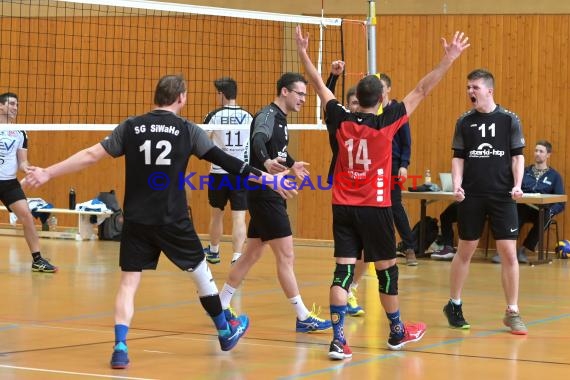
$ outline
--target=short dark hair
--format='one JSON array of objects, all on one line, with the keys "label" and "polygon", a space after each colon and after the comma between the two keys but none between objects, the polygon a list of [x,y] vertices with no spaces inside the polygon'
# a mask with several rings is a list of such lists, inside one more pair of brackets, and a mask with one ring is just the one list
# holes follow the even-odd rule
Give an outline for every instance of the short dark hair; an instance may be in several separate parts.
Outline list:
[{"label": "short dark hair", "polygon": [[10,92],[5,92],[7,93],[0,94],[0,104],[4,104],[7,102],[9,98],[16,98],[14,99],[18,100],[18,98],[17,94]]},{"label": "short dark hair", "polygon": [[162,77],[158,82],[155,90],[154,99],[154,104],[160,107],[172,105],[177,99],[180,95],[186,92],[186,83],[184,78],[182,74],[176,75],[167,75]]},{"label": "short dark hair", "polygon": [[281,95],[281,91],[284,87],[291,91],[291,85],[296,82],[302,82],[306,84],[308,83],[306,79],[301,75],[303,74],[292,72],[287,72],[282,75],[277,82],[277,96]]},{"label": "short dark hair", "polygon": [[493,74],[489,71],[484,69],[475,69],[468,74],[467,79],[471,81],[479,79],[483,79],[485,82],[486,86],[490,88],[494,88],[494,78]]},{"label": "short dark hair", "polygon": [[538,140],[536,143],[536,145],[540,145],[545,147],[547,151],[547,153],[551,153],[552,151],[552,145],[549,141],[545,140]]},{"label": "short dark hair", "polygon": [[214,81],[214,85],[217,91],[223,94],[227,99],[232,100],[236,99],[237,95],[237,82],[233,79],[229,77],[222,77]]},{"label": "short dark hair", "polygon": [[379,76],[380,80],[383,80],[386,84],[387,87],[391,87],[391,79],[388,75],[384,73],[380,73]]},{"label": "short dark hair", "polygon": [[375,106],[376,104],[380,102],[383,90],[383,86],[379,78],[375,75],[368,75],[362,79],[358,82],[356,92],[360,107],[367,108]]}]

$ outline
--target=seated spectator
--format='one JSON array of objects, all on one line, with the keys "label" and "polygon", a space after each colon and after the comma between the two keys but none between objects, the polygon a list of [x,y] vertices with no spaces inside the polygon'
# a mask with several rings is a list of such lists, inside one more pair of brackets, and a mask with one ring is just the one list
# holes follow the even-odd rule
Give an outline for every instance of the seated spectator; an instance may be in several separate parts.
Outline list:
[{"label": "seated spectator", "polygon": [[[559,194],[564,194],[564,187],[561,175],[555,170],[548,166],[547,162],[552,152],[552,144],[545,140],[539,140],[536,144],[534,154],[534,163],[526,168],[524,174],[521,188],[524,193]],[[539,233],[542,233],[549,225],[553,216],[563,211],[566,203],[555,203],[545,210],[545,216],[544,225],[541,229],[538,225],[539,220],[538,209],[533,204],[517,204],[517,208],[519,221],[519,230],[527,221],[533,224],[521,247],[517,252],[517,256],[519,263],[528,263],[527,252],[534,252],[536,248],[539,238]],[[500,258],[498,254],[491,259],[495,263],[500,263]]]},{"label": "seated spectator", "polygon": [[441,234],[436,241],[438,245],[443,245],[443,248],[432,253],[430,257],[436,260],[445,260],[451,261],[456,253],[456,249],[454,247],[454,234],[452,226],[453,223],[457,223],[457,202],[454,202],[447,207],[440,215]]}]

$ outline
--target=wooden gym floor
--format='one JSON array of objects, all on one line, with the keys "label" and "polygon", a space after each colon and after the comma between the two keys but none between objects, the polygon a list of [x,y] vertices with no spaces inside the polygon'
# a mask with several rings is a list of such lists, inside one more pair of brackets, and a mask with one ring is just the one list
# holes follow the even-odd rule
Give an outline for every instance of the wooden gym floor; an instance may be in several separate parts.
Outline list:
[{"label": "wooden gym floor", "polygon": [[[551,265],[521,266],[520,307],[530,331],[527,337],[510,335],[501,321],[505,305],[500,284],[500,267],[480,259],[473,263],[464,296],[464,311],[473,328],[469,331],[450,330],[441,310],[448,297],[449,263],[421,260],[418,267],[400,266],[400,299],[404,320],[423,320],[429,325],[423,341],[408,345],[402,352],[391,352],[384,347],[388,332],[386,317],[380,308],[375,277],[366,276],[359,290],[359,299],[367,313],[361,318],[347,317],[346,333],[354,353],[352,360],[333,362],[326,357],[332,332],[313,334],[295,334],[295,316],[276,280],[273,257],[270,250],[251,272],[233,302],[236,309],[249,313],[252,323],[245,338],[230,352],[221,352],[211,322],[200,306],[191,280],[166,260],[161,260],[157,272],[145,272],[136,300],[136,312],[129,336],[131,367],[126,370],[110,370],[109,363],[113,342],[113,304],[119,277],[117,263],[118,243],[93,241],[82,242],[42,239],[42,251],[61,269],[56,275],[30,272],[30,258],[23,238],[2,236],[0,240],[0,294],[3,301],[0,313],[0,379],[79,379],[100,378],[135,379],[412,379],[563,379],[570,373],[569,337],[570,325],[570,272],[567,260],[555,260]],[[332,248],[298,245],[296,249],[296,271],[304,301],[309,306],[314,302],[322,306],[322,316],[328,316],[328,292],[333,267]],[[229,267],[230,245],[222,243],[222,264],[212,267],[218,286],[222,286]]]}]

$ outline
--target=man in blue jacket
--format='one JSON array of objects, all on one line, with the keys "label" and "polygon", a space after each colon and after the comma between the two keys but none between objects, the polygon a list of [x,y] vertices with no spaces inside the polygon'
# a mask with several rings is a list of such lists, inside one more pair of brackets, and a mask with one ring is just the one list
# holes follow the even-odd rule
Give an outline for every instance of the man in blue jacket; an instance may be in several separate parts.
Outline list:
[{"label": "man in blue jacket", "polygon": [[[392,178],[391,191],[392,209],[395,226],[402,240],[404,253],[406,257],[406,265],[411,266],[418,266],[414,249],[415,245],[408,217],[402,203],[402,188],[401,184],[407,179],[408,175],[407,169],[410,163],[411,149],[411,135],[409,123],[405,123],[394,136],[392,143]],[[390,100],[389,95],[391,88],[391,79],[386,73],[380,73],[379,78],[383,86],[383,101],[382,105],[383,111],[397,103],[396,99]]]},{"label": "man in blue jacket", "polygon": [[[539,140],[536,144],[534,152],[534,163],[526,168],[524,172],[521,189],[525,193],[558,194],[564,194],[564,187],[561,175],[547,164],[552,151],[552,144],[545,140]],[[517,204],[517,208],[519,221],[519,229],[527,222],[534,223],[523,243],[517,253],[518,263],[528,263],[527,251],[534,252],[539,239],[539,235],[550,223],[553,216],[563,211],[566,203],[554,203],[546,210],[545,217],[545,224],[540,230],[538,212],[537,207],[529,204]],[[496,263],[500,263],[500,257],[497,255],[491,260]]]}]

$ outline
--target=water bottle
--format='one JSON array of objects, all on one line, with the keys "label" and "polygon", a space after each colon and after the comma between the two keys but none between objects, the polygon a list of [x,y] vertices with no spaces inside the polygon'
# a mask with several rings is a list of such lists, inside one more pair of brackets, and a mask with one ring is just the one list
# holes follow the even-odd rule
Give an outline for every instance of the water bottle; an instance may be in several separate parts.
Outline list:
[{"label": "water bottle", "polygon": [[76,194],[74,189],[72,187],[69,192],[69,209],[71,210],[75,210],[76,202]]},{"label": "water bottle", "polygon": [[431,177],[431,171],[428,169],[427,168],[425,172],[424,183],[427,185],[431,185],[432,182]]}]

